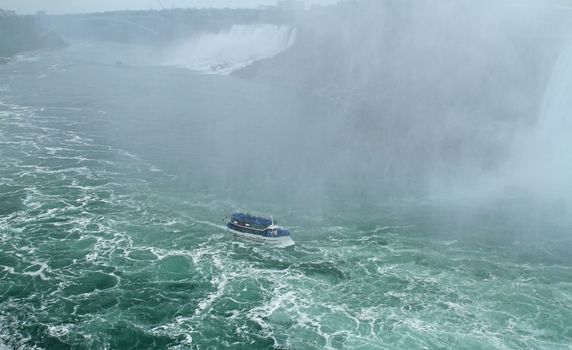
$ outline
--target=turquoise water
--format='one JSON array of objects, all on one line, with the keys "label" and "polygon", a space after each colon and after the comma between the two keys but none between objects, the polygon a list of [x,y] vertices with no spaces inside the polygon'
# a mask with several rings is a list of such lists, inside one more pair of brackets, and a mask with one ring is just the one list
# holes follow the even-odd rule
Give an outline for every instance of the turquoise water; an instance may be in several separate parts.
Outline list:
[{"label": "turquoise water", "polygon": [[[353,192],[329,155],[340,146],[332,135],[340,123],[338,108],[330,102],[287,89],[246,82],[230,77],[196,75],[187,71],[144,65],[114,65],[116,57],[94,59],[89,48],[70,48],[62,52],[42,53],[0,67],[0,349],[380,349],[466,348],[475,349],[570,349],[572,342],[572,226],[559,215],[558,203],[544,210],[516,206],[517,198],[482,206],[400,197],[372,200],[367,194]],[[297,246],[282,249],[243,241],[226,233],[221,218],[238,208],[267,212],[293,231]],[[274,130],[283,135],[278,142],[266,136]]]}]

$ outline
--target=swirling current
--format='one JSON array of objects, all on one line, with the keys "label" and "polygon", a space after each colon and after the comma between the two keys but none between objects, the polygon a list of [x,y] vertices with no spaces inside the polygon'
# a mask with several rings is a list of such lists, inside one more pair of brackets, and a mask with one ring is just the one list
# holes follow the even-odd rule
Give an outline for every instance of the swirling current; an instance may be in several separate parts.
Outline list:
[{"label": "swirling current", "polygon": [[[0,66],[0,349],[430,349],[453,348],[490,349],[570,349],[572,342],[572,271],[570,226],[547,223],[542,232],[552,231],[551,239],[515,237],[514,231],[526,231],[526,225],[518,226],[487,213],[461,223],[448,221],[447,210],[433,210],[421,201],[393,201],[365,208],[307,213],[260,197],[260,208],[270,211],[294,232],[295,247],[281,248],[241,241],[226,232],[220,218],[236,209],[254,205],[257,195],[238,197],[233,186],[224,188],[208,177],[226,165],[216,157],[220,144],[209,142],[229,121],[219,116],[234,112],[232,105],[247,104],[249,113],[267,113],[269,109],[255,105],[268,88],[229,77],[199,76],[165,67],[133,66],[86,62],[88,55],[70,49],[55,53],[38,53]],[[152,90],[145,85],[159,75],[171,81],[171,90],[166,83]],[[166,138],[172,143],[164,145],[157,140],[165,136],[162,122],[178,125]],[[191,99],[187,114],[176,112],[183,93]],[[289,99],[307,98],[291,92]],[[223,92],[205,93],[204,88]]]}]

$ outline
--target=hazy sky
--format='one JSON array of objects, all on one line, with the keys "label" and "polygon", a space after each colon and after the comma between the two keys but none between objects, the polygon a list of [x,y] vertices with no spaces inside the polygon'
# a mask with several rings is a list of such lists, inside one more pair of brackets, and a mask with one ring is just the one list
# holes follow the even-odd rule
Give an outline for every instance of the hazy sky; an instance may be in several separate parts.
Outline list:
[{"label": "hazy sky", "polygon": [[[42,10],[52,14],[106,11],[128,9],[156,9],[178,7],[255,7],[259,5],[274,5],[277,0],[0,0],[0,8],[17,11],[19,13],[34,13],[38,10]],[[323,4],[335,3],[338,0],[304,0],[308,4],[314,3]]]}]

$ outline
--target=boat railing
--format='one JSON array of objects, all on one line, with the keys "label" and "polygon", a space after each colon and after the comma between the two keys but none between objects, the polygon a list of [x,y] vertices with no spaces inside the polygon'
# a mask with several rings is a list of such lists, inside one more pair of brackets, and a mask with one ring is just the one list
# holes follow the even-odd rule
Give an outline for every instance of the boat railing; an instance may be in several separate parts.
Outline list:
[{"label": "boat railing", "polygon": [[256,228],[255,227],[242,225],[235,221],[232,221],[232,224],[239,227],[252,230],[259,231],[261,232],[266,230],[266,228],[262,229]]}]

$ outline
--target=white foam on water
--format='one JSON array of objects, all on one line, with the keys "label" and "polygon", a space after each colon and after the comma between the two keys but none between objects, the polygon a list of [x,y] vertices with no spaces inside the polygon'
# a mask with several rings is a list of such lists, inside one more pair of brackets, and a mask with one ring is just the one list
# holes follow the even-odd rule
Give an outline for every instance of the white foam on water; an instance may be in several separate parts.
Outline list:
[{"label": "white foam on water", "polygon": [[287,300],[290,302],[295,299],[296,294],[291,291],[283,293],[282,288],[276,288],[270,295],[275,297],[271,297],[269,301],[266,302],[260,306],[252,309],[247,313],[247,317],[252,321],[258,324],[261,328],[263,333],[267,336],[272,335],[273,326],[268,322],[266,321],[275,311],[284,306]]},{"label": "white foam on water", "polygon": [[59,338],[64,337],[69,334],[72,325],[68,324],[65,324],[61,325],[52,325],[48,326],[48,332],[51,336]]},{"label": "white foam on water", "polygon": [[171,323],[167,323],[153,328],[151,330],[153,334],[169,336],[181,336],[185,339],[181,343],[169,349],[185,349],[193,344],[193,338],[191,334],[195,330],[191,324],[193,320],[193,317],[176,316]]},{"label": "white foam on water", "polygon": [[232,278],[232,275],[223,273],[221,276],[217,276],[212,278],[211,284],[216,287],[215,291],[210,293],[203,299],[199,302],[196,310],[195,311],[195,315],[200,315],[212,305],[215,301],[223,296],[226,287],[229,282]]},{"label": "white foam on water", "polygon": [[45,275],[44,272],[49,271],[49,269],[48,265],[44,262],[42,262],[39,269],[37,271],[29,272],[25,272],[21,273],[24,275],[28,275],[34,277],[40,277],[40,279],[45,280],[49,280],[50,278]]},{"label": "white foam on water", "polygon": [[15,56],[17,62],[36,62],[40,60],[41,56],[36,53],[33,52],[29,53],[19,54]]},{"label": "white foam on water", "polygon": [[94,140],[84,137],[82,137],[76,134],[69,132],[70,138],[65,141],[68,143],[73,143],[83,145],[90,145],[93,141]]}]

